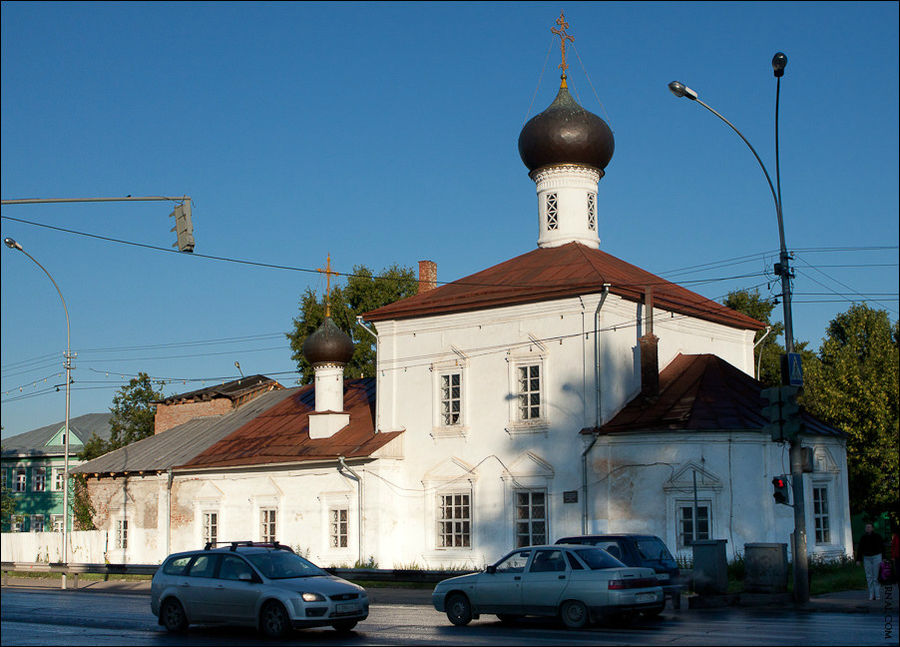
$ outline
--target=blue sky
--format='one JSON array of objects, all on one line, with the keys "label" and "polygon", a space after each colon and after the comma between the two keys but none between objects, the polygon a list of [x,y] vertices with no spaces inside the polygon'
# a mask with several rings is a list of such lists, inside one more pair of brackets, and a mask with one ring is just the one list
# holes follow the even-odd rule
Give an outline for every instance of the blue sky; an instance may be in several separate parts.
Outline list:
[{"label": "blue sky", "polygon": [[[569,55],[569,83],[581,104],[610,122],[617,149],[598,190],[601,249],[714,299],[748,286],[772,295],[779,290],[771,271],[779,243],[774,205],[763,175],[740,138],[700,106],[671,96],[666,83],[680,79],[735,124],[753,144],[775,176],[773,53],[784,50],[789,60],[781,91],[780,141],[786,245],[795,252],[795,336],[818,347],[830,319],[861,300],[898,318],[898,3],[885,3],[336,3],[94,3],[2,3],[2,199],[189,194],[194,200],[195,257],[62,232],[55,227],[168,249],[174,241],[168,203],[3,206],[2,237],[13,237],[52,273],[68,303],[75,365],[71,416],[106,411],[117,388],[140,370],[166,380],[166,395],[237,377],[236,360],[245,374],[266,373],[289,385],[295,378],[285,336],[305,287],[325,288],[316,272],[329,252],[338,271],[436,261],[439,281],[451,281],[535,248],[538,233],[535,188],[517,154],[517,138],[524,121],[549,105],[557,90],[559,54],[550,30],[563,7],[576,45]],[[22,254],[2,247],[2,424],[4,437],[64,419],[61,369],[66,325],[59,299],[47,277]],[[200,254],[297,268],[275,269],[203,258]]]}]

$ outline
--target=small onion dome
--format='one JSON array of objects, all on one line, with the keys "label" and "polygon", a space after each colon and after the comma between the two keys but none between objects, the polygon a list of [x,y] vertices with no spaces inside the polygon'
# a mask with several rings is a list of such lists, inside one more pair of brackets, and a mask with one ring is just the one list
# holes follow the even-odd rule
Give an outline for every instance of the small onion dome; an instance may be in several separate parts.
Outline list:
[{"label": "small onion dome", "polygon": [[599,117],[581,107],[571,96],[564,79],[556,98],[548,108],[528,121],[521,131],[518,142],[519,153],[529,171],[554,164],[579,164],[593,167],[602,172],[610,161],[614,151],[614,137],[607,123]]},{"label": "small onion dome", "polygon": [[306,339],[302,347],[302,351],[307,360],[312,364],[329,363],[346,364],[352,357],[354,350],[354,346],[350,337],[344,332],[328,317],[319,328]]}]

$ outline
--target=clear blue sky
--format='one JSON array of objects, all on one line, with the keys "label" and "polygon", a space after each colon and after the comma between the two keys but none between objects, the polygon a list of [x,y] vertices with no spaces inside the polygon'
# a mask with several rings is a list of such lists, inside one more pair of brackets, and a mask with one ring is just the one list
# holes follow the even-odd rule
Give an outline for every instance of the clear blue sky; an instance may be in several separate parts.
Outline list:
[{"label": "clear blue sky", "polygon": [[[762,173],[740,138],[700,106],[671,96],[666,83],[680,79],[738,126],[759,152],[773,176],[775,83],[769,61],[779,49],[790,58],[781,91],[781,176],[787,244],[796,254],[795,336],[817,348],[832,317],[860,300],[898,317],[898,3],[452,3],[96,4],[2,3],[2,198],[189,194],[194,198],[196,253],[299,268],[270,269],[126,245],[26,224],[16,219],[165,248],[175,241],[167,203],[3,206],[2,237],[14,237],[52,273],[68,303],[75,365],[71,415],[108,411],[114,391],[140,370],[166,380],[166,395],[237,377],[236,360],[245,374],[266,373],[290,385],[295,378],[286,338],[304,288],[324,289],[316,272],[329,252],[338,271],[434,260],[440,281],[454,280],[535,248],[538,232],[534,186],[517,154],[517,138],[524,121],[550,104],[558,87],[558,53],[549,30],[564,7],[578,55],[570,52],[570,84],[583,106],[609,121],[617,146],[598,193],[602,249],[716,300],[736,288],[759,287],[765,295],[779,291],[771,271],[779,241],[773,203]],[[2,434],[8,436],[64,419],[62,358],[66,323],[57,294],[44,274],[22,254],[2,247]]]}]

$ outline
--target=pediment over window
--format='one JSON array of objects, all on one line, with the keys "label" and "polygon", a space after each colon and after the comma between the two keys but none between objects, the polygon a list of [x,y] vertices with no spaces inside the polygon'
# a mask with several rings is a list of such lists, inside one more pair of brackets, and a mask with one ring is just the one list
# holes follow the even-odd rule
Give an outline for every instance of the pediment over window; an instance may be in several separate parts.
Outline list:
[{"label": "pediment over window", "polygon": [[223,492],[210,481],[205,481],[195,496],[195,500],[201,500],[205,501],[220,500],[223,496]]},{"label": "pediment over window", "polygon": [[529,451],[526,451],[519,455],[513,462],[508,465],[508,469],[504,470],[504,478],[515,477],[540,477],[548,479],[552,479],[555,473],[551,465],[535,454]]},{"label": "pediment over window", "polygon": [[258,487],[254,487],[253,494],[257,499],[267,497],[282,497],[284,494],[271,477],[267,477]]},{"label": "pediment over window", "polygon": [[473,481],[477,478],[474,467],[462,459],[455,457],[451,457],[437,464],[424,474],[422,481],[426,486],[430,483],[445,483],[450,481],[459,480],[460,482]]},{"label": "pediment over window", "polygon": [[688,461],[674,473],[672,477],[664,483],[663,489],[667,492],[689,492],[693,491],[694,485],[694,474],[696,474],[696,486],[698,490],[709,491],[720,491],[723,487],[720,478],[699,463],[694,461]]},{"label": "pediment over window", "polygon": [[[62,446],[66,443],[64,439],[65,433],[65,427],[63,426],[46,442],[44,446]],[[73,431],[72,427],[70,425],[69,432],[69,445],[70,449],[75,446],[83,446],[83,443]]]},{"label": "pediment over window", "polygon": [[840,473],[840,469],[831,452],[826,447],[816,447],[814,450],[814,472]]}]

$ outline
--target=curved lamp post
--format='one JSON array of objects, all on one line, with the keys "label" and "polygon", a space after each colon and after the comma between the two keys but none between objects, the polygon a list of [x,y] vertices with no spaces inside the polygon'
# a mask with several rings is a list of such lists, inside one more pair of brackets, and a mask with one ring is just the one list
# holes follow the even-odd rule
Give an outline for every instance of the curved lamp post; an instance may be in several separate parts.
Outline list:
[{"label": "curved lamp post", "polygon": [[[787,56],[779,51],[772,59],[773,71],[777,81],[775,115],[776,188],[764,164],[754,148],[739,130],[727,119],[700,99],[695,91],[675,80],[667,86],[676,97],[686,98],[699,104],[715,115],[735,132],[752,152],[764,174],[775,204],[780,244],[779,263],[775,264],[775,273],[781,277],[785,342],[785,347],[788,354],[794,353],[791,299],[791,280],[793,273],[790,267],[790,258],[786,248],[782,212],[778,134],[778,123],[780,96],[780,81],[787,63]],[[793,553],[794,569],[794,593],[796,601],[803,603],[809,600],[807,542],[802,470],[802,448],[799,438],[795,437],[790,446],[790,454],[794,516],[795,524]],[[784,375],[786,383],[789,376]]]},{"label": "curved lamp post", "polygon": [[[65,358],[66,382],[65,424],[64,437],[64,456],[63,503],[64,510],[63,529],[63,564],[68,562],[68,522],[69,518],[68,495],[69,436],[70,398],[70,376],[72,356],[70,350],[70,329],[68,312],[65,300],[56,282],[46,269],[18,243],[14,239],[7,237],[3,241],[7,247],[20,251],[35,263],[49,278],[58,292],[65,312],[67,332],[67,342]],[[63,588],[65,588],[65,574],[63,574]]]}]

